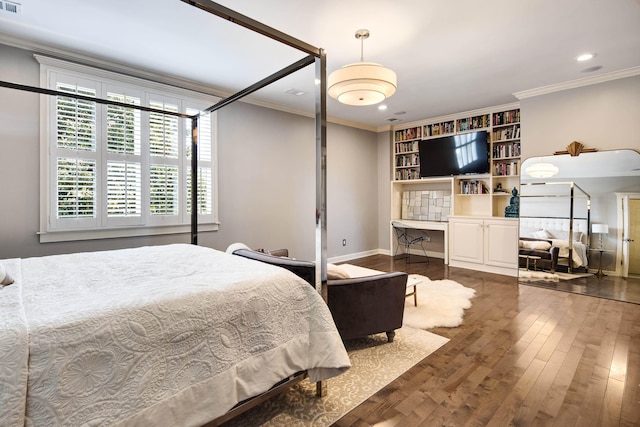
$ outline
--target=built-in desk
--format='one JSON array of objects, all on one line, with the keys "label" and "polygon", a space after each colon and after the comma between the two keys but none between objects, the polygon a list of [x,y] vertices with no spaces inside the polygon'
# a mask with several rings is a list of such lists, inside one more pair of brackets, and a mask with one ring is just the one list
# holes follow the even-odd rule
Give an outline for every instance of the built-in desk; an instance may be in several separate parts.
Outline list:
[{"label": "built-in desk", "polygon": [[448,245],[448,222],[421,221],[419,220],[393,220],[390,222],[391,230],[391,253],[394,254],[397,242],[394,236],[394,226],[401,228],[425,230],[432,230],[443,231],[444,235],[443,241],[444,243],[444,263],[449,264]]}]

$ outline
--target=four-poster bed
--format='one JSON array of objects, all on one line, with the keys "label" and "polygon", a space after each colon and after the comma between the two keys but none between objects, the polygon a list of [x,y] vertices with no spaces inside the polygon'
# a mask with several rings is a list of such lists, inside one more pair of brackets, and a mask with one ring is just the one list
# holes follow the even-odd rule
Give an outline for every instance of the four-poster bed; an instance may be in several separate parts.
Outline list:
[{"label": "four-poster bed", "polygon": [[[588,269],[588,250],[590,242],[590,224],[591,206],[590,195],[574,182],[547,182],[545,183],[521,183],[520,210],[520,237],[530,240],[536,238],[543,241],[548,240],[554,246],[559,248],[558,265],[565,265],[570,273],[577,268]],[[548,212],[553,212],[554,216],[547,215]]]},{"label": "four-poster bed", "polygon": [[[215,3],[203,0],[183,2],[300,50],[308,56],[203,111],[211,113],[308,65],[315,64],[317,81],[316,100],[316,271],[315,291],[304,282],[274,268],[198,246],[197,191],[192,191],[191,245],[176,245],[20,259],[3,260],[3,265],[17,281],[1,290],[5,309],[0,314],[0,353],[14,370],[0,376],[0,404],[0,419],[25,424],[26,417],[41,421],[49,418],[53,424],[83,424],[100,420],[108,423],[163,422],[197,425],[223,415],[236,404],[288,379],[297,381],[303,371],[319,384],[318,393],[324,391],[322,381],[349,368],[349,361],[331,316],[318,291],[326,278],[326,63],[323,49],[316,48]],[[163,114],[168,112],[36,87],[0,81],[0,87],[52,96],[62,96]],[[286,326],[303,325],[307,325],[297,346],[291,351],[281,342],[263,338],[264,329],[285,332]],[[192,188],[197,188],[199,114],[171,113],[192,122]],[[99,388],[92,375],[98,372],[109,385],[113,381],[127,393],[107,387]],[[273,352],[294,364],[279,369]],[[261,316],[283,319],[288,325],[267,324]],[[224,357],[212,350],[222,350],[250,357]],[[231,377],[231,382],[218,382],[218,375]],[[235,376],[237,370],[249,371],[249,376]],[[186,360],[172,354],[179,347]],[[132,387],[128,373],[140,381]],[[249,330],[247,335],[239,334],[240,325]],[[111,348],[116,341],[122,344],[118,351]],[[268,314],[277,306],[279,315]],[[68,297],[74,301],[64,309]],[[246,347],[234,346],[234,339]],[[139,273],[142,264],[147,274]],[[131,398],[146,395],[149,399]],[[150,362],[161,360],[161,366]],[[221,364],[231,368],[218,369]]]}]

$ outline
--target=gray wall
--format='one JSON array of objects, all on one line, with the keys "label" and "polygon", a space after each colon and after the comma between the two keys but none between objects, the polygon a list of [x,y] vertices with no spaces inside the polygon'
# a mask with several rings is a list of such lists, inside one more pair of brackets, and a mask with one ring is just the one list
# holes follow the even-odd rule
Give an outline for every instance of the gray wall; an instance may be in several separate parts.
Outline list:
[{"label": "gray wall", "polygon": [[535,97],[523,99],[520,103],[522,122],[522,160],[532,157],[553,155],[555,151],[565,150],[568,144],[574,141],[582,142],[587,148],[596,148],[600,151],[625,148],[640,149],[640,134],[637,130],[638,121],[640,116],[640,75],[598,84],[565,90]]},{"label": "gray wall", "polygon": [[[219,195],[220,231],[199,235],[201,245],[224,249],[232,242],[243,242],[254,247],[288,247],[296,258],[313,259],[315,199],[314,123],[311,118],[276,111],[244,103],[236,103],[219,112]],[[377,133],[329,123],[327,143],[327,214],[327,254],[329,258],[344,259],[359,255],[389,251],[389,234],[391,159],[390,131]],[[0,192],[5,208],[0,210],[0,258],[21,257],[190,241],[188,234],[136,238],[40,244],[36,234],[39,227],[39,96],[0,87]],[[633,130],[640,113],[640,77],[632,77],[522,100],[523,158],[551,154],[566,147],[574,139],[597,149],[640,148],[640,135]],[[30,52],[0,44],[0,80],[39,86],[39,67]],[[342,239],[347,239],[347,245],[342,247]]]},{"label": "gray wall", "polygon": [[[634,149],[640,152],[640,134],[637,130],[640,113],[640,75],[562,91],[525,99],[521,101],[522,132],[522,159],[543,156],[553,156],[553,152],[565,150],[567,145],[574,141],[580,142],[588,148],[595,148],[601,151],[619,149]],[[640,191],[638,180],[578,178],[574,181],[592,196],[591,222],[609,224],[609,234],[603,241],[606,248],[610,249],[615,248],[617,228],[615,191]],[[616,260],[612,253],[603,258],[603,269],[611,271],[616,270]],[[552,161],[551,157],[545,159]]]},{"label": "gray wall", "polygon": [[[215,232],[199,233],[199,244],[223,250],[232,242],[243,242],[253,247],[289,247],[292,256],[302,259],[314,259],[315,177],[315,135],[313,119],[242,103],[236,103],[218,112],[219,189],[220,230]],[[102,250],[189,241],[189,234],[148,237],[40,244],[37,235],[40,211],[39,198],[39,95],[0,88],[0,199],[4,201],[0,214],[0,258],[26,257],[70,252]],[[328,258],[375,250],[378,246],[378,143],[376,133],[329,123],[327,142],[328,184],[327,199],[328,221]],[[39,67],[30,52],[0,44],[0,80],[39,87]],[[343,238],[347,239],[347,247],[341,244]]]}]

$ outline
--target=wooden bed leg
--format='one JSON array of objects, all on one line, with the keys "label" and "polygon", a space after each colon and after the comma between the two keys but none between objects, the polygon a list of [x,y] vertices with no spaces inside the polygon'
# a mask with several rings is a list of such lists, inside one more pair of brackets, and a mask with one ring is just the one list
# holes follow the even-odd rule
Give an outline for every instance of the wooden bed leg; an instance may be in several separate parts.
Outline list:
[{"label": "wooden bed leg", "polygon": [[325,381],[320,381],[316,382],[316,396],[319,397],[325,397],[327,394],[327,382]]}]

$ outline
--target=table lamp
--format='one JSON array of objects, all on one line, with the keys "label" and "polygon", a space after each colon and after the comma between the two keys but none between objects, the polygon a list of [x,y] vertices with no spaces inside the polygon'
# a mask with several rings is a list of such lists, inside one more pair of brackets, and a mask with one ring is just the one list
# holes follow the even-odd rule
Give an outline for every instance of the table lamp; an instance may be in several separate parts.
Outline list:
[{"label": "table lamp", "polygon": [[599,236],[599,244],[598,249],[602,249],[602,235],[608,233],[608,225],[606,224],[592,224],[592,233],[600,235]]}]

